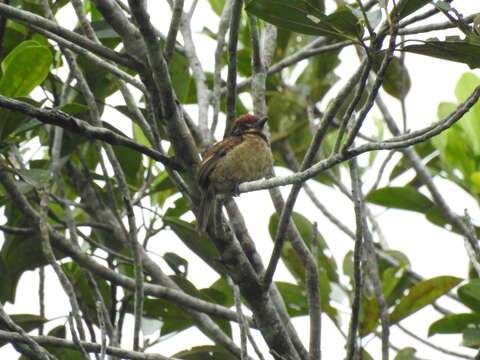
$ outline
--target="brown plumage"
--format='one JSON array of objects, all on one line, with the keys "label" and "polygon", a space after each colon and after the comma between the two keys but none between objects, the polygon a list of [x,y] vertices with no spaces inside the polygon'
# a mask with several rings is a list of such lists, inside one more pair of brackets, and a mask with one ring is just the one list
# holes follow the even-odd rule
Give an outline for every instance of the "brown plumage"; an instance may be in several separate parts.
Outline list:
[{"label": "brown plumage", "polygon": [[272,156],[269,143],[262,129],[268,118],[262,118],[252,115],[242,115],[235,121],[229,136],[214,145],[204,154],[198,176],[198,180],[202,193],[202,197],[198,219],[198,229],[202,231],[206,230],[209,218],[215,203],[216,194],[236,195],[238,191],[238,185],[243,182],[256,180],[265,177],[272,165]]}]

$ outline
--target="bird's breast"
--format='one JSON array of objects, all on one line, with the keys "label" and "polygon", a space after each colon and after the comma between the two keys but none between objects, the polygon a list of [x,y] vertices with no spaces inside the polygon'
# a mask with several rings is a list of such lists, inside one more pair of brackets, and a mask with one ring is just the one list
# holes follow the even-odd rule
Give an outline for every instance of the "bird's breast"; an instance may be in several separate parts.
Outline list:
[{"label": "bird's breast", "polygon": [[272,156],[270,147],[260,136],[245,134],[243,142],[233,148],[222,158],[218,162],[210,177],[210,181],[212,181],[219,192],[231,192],[234,185],[243,182],[256,180],[265,177],[272,165]]}]

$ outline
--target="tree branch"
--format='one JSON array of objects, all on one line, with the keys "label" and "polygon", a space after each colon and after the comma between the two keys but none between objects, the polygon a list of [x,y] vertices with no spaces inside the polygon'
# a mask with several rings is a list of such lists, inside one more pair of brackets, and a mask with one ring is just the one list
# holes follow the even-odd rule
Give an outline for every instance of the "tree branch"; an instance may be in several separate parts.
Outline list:
[{"label": "tree branch", "polygon": [[139,144],[130,139],[116,133],[111,130],[90,125],[86,122],[55,109],[40,109],[27,103],[0,95],[0,107],[22,113],[36,118],[46,124],[50,124],[55,125],[87,137],[104,141],[112,145],[121,145],[142,153],[171,168],[177,170],[181,169],[180,165],[173,159],[165,156],[157,151]]}]

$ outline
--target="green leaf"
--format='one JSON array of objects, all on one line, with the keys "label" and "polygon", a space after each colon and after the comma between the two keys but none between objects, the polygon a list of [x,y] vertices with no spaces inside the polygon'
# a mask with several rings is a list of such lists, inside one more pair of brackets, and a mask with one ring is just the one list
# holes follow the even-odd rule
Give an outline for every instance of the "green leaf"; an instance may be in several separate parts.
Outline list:
[{"label": "green leaf", "polygon": [[375,204],[393,208],[401,209],[425,213],[435,206],[433,202],[414,188],[409,186],[403,187],[385,187],[374,191],[368,194],[366,198],[367,201]]},{"label": "green leaf", "polygon": [[450,276],[441,276],[422,281],[413,286],[409,291],[407,295],[403,297],[394,309],[390,316],[390,323],[394,324],[407,317],[424,307],[430,304],[440,297],[448,292],[462,281],[462,279]]},{"label": "green leaf", "polygon": [[286,308],[288,313],[291,317],[300,316],[309,314],[306,290],[298,285],[285,282],[275,282],[276,285],[285,303]]},{"label": "green leaf", "polygon": [[407,269],[407,265],[399,265],[401,266],[390,267],[382,273],[382,286],[384,293],[385,298],[389,298],[392,293],[397,286],[402,280]]},{"label": "green leaf", "polygon": [[[68,277],[73,286],[78,299],[81,310],[88,315],[91,322],[97,325],[99,325],[96,305],[97,299],[92,287],[84,273],[78,264],[74,262],[68,262],[63,264],[62,265],[62,269]],[[112,292],[110,284],[108,282],[97,276],[92,274],[96,282],[103,300],[107,308],[110,308],[112,304]]]},{"label": "green leaf", "polygon": [[204,345],[191,348],[190,349],[181,351],[173,355],[172,357],[181,359],[190,360],[236,360],[237,358],[229,353],[224,349],[220,347],[209,345]]},{"label": "green leaf", "polygon": [[296,32],[310,35],[329,36],[356,38],[362,35],[362,27],[358,24],[358,20],[348,8],[343,8],[327,16],[323,15],[323,9],[312,1],[302,0],[251,0],[247,2],[246,9],[248,12],[270,23]]},{"label": "green leaf", "polygon": [[[400,100],[404,99],[408,93],[411,86],[411,82],[408,70],[401,60],[397,57],[393,57],[390,62],[388,66],[385,74],[385,78],[382,86],[385,91],[392,96]],[[375,57],[374,66],[375,71],[378,71],[381,65],[381,63],[384,57],[384,53],[382,50],[379,55]]]},{"label": "green leaf", "polygon": [[121,40],[118,34],[111,26],[108,22],[103,19],[99,20],[91,21],[91,25],[97,36],[102,43],[108,47],[113,48],[119,44]]},{"label": "green leaf", "polygon": [[363,297],[361,304],[360,311],[360,317],[359,336],[363,337],[371,333],[376,327],[379,317],[380,313],[380,309],[377,300],[374,298],[368,298]]},{"label": "green leaf", "polygon": [[48,335],[51,336],[62,338],[66,338],[66,327],[63,325],[59,325],[48,332]]},{"label": "green leaf", "polygon": [[48,184],[53,175],[52,171],[48,170],[40,169],[10,169],[22,177],[24,181],[36,188],[41,188]]},{"label": "green leaf", "polygon": [[466,284],[460,287],[457,292],[459,297],[463,303],[476,312],[480,312],[480,279],[472,279]]},{"label": "green leaf", "polygon": [[178,99],[182,103],[186,103],[189,94],[190,88],[192,82],[192,78],[189,72],[189,62],[187,58],[175,51],[169,63],[169,67],[172,84]]},{"label": "green leaf", "polygon": [[[338,282],[337,266],[334,259],[331,255],[328,255],[329,251],[328,246],[322,236],[318,234],[319,245],[318,258],[319,267],[326,270],[329,280],[336,282]],[[293,275],[300,281],[304,282],[304,264],[300,261],[288,241],[284,246],[285,252],[282,252],[282,258]],[[313,225],[309,220],[299,213],[293,212],[292,215],[293,220],[303,240],[308,247],[310,247],[313,236]],[[278,216],[275,212],[270,218],[269,226],[269,230],[272,240],[275,238],[278,224]]]},{"label": "green leaf", "polygon": [[462,341],[462,345],[475,348],[476,348],[477,350],[480,345],[480,330],[474,329],[468,329],[463,332]]},{"label": "green leaf", "polygon": [[[48,321],[46,318],[37,315],[31,314],[14,314],[10,315],[11,319],[25,331],[28,333],[29,332],[40,327]],[[6,340],[0,340],[0,348],[10,342]],[[4,327],[0,325],[0,329],[5,329]]]},{"label": "green leaf", "polygon": [[[478,119],[480,116],[480,104],[478,103],[472,107],[468,113],[466,113],[458,123],[464,131],[464,135],[468,141],[468,143],[476,156],[480,155],[480,123]],[[462,75],[457,83],[455,90],[455,94],[459,103],[464,102],[469,97],[476,87],[480,85],[480,79],[474,74],[469,72]],[[451,113],[455,108],[450,111]]]},{"label": "green leaf", "polygon": [[163,255],[163,259],[166,261],[169,266],[175,273],[175,274],[183,276],[187,276],[188,270],[188,261],[185,259],[176,254],[171,252],[168,252]]},{"label": "green leaf", "polygon": [[197,230],[194,225],[174,217],[163,217],[164,224],[169,226],[188,248],[196,254],[218,273],[223,275],[224,271],[222,266],[218,260],[220,256],[217,250],[205,234],[198,231]]},{"label": "green leaf", "polygon": [[221,15],[224,7],[225,1],[226,0],[209,0],[210,5],[213,11],[219,16]]},{"label": "green leaf", "polygon": [[223,306],[230,307],[234,305],[234,300],[233,296],[232,289],[228,283],[224,278],[221,277],[216,281],[208,288],[201,289],[200,292],[210,299],[214,302]]},{"label": "green leaf", "polygon": [[404,51],[420,54],[446,60],[463,63],[467,64],[472,69],[480,67],[480,46],[463,40],[451,39],[449,41],[429,40],[422,44],[408,45],[403,48]]},{"label": "green leaf", "polygon": [[408,0],[401,2],[401,5],[399,6],[398,13],[399,19],[401,19],[407,16],[421,8],[431,2],[431,0]]},{"label": "green leaf", "polygon": [[417,359],[416,355],[415,357],[416,349],[409,347],[405,348],[404,348],[397,352],[397,354],[394,359],[395,360],[415,360]]},{"label": "green leaf", "polygon": [[[37,127],[40,123],[41,124],[38,120],[30,118],[29,116],[22,113],[8,110],[4,108],[0,108],[0,140],[5,141],[20,141],[22,140],[14,137],[26,129],[23,127],[28,125],[26,124],[32,125],[32,121]],[[30,104],[38,107],[42,104],[31,99],[22,97],[18,99]],[[30,121],[26,120],[30,119]]]},{"label": "green leaf", "polygon": [[[319,233],[318,241],[319,240],[318,256],[317,260],[319,265],[318,269],[319,275],[319,285],[322,310],[335,322],[337,315],[337,310],[330,305],[330,297],[331,289],[330,282],[338,282],[337,266],[334,259],[329,253],[328,246]],[[290,272],[303,288],[305,287],[305,266],[288,240],[284,245],[282,251],[282,260]],[[305,244],[310,248],[313,235],[313,226],[310,221],[300,214],[294,212],[292,215],[293,220]],[[272,240],[275,238],[278,224],[278,216],[275,212],[270,218],[269,226],[269,230]]]},{"label": "green leaf", "polygon": [[428,337],[437,334],[444,334],[461,333],[465,330],[474,328],[479,329],[480,327],[480,314],[476,313],[464,313],[460,314],[449,314],[431,324],[428,330]]},{"label": "green leaf", "polygon": [[[154,299],[146,298],[144,301],[144,316],[151,319],[155,319],[163,322],[160,331],[162,336],[175,332],[178,332],[186,329],[193,325],[192,321],[184,311],[169,300],[161,299]],[[133,313],[133,301],[129,305],[128,312]]]},{"label": "green leaf", "polygon": [[13,49],[9,54],[2,62],[1,66],[3,74],[0,80],[0,93],[5,96],[12,97],[18,97],[27,96],[33,89],[44,81],[48,74],[53,61],[53,57],[49,49],[45,46],[41,45],[35,41],[29,40],[23,42]]},{"label": "green leaf", "polygon": [[123,146],[113,146],[113,150],[117,157],[121,167],[126,177],[127,183],[135,187],[138,185],[141,180],[143,174],[142,159],[142,154],[137,151],[131,149]]}]

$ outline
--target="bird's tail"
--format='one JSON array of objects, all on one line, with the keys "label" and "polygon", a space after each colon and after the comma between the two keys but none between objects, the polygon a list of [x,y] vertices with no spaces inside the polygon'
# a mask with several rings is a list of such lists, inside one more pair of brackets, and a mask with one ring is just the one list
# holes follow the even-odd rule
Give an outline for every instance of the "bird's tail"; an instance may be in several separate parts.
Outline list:
[{"label": "bird's tail", "polygon": [[215,193],[212,187],[210,185],[206,191],[202,192],[202,196],[198,214],[197,219],[197,230],[205,232],[207,228],[209,219],[213,209],[215,205]]}]

